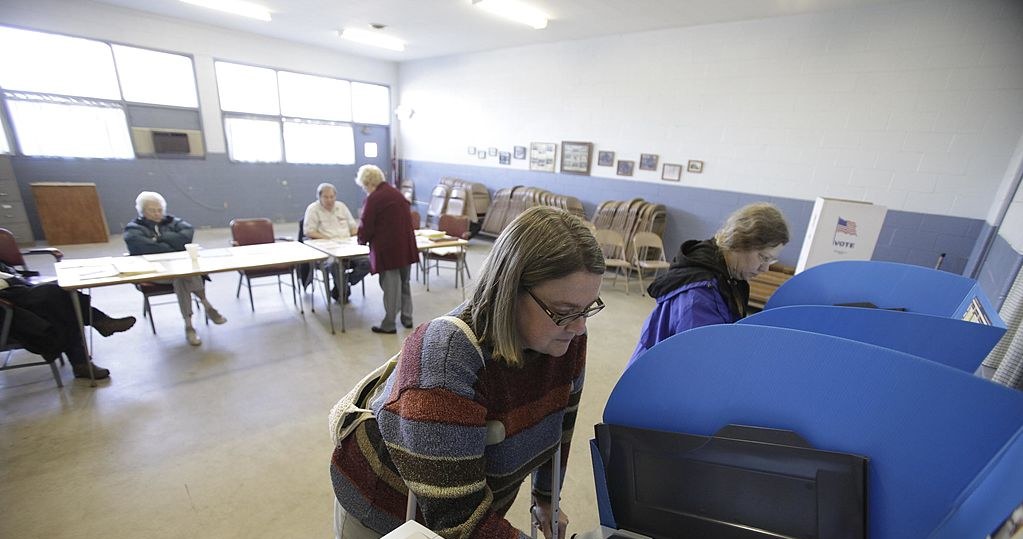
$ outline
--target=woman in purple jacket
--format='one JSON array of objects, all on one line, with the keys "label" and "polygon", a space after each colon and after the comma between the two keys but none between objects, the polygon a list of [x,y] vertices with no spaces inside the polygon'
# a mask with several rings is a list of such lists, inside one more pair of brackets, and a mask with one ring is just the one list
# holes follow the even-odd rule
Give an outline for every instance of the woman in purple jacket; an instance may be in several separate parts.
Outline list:
[{"label": "woman in purple jacket", "polygon": [[709,240],[691,240],[683,243],[669,270],[655,280],[648,288],[649,295],[657,300],[656,306],[645,322],[639,341],[627,367],[632,365],[647,349],[677,333],[705,325],[732,323],[746,316],[749,293],[748,279],[768,270],[789,240],[788,228],[782,213],[774,206],[767,203],[754,203],[741,208],[729,216],[722,228]]},{"label": "woman in purple jacket", "polygon": [[355,182],[368,194],[361,212],[357,239],[360,244],[369,244],[371,273],[378,274],[383,296],[385,315],[380,325],[370,328],[374,333],[397,334],[395,319],[400,313],[401,324],[406,328],[413,328],[412,298],[410,288],[410,266],[418,262],[418,252],[411,215],[410,204],[399,191],[385,181],[384,173],[374,165],[363,165],[358,171]]}]

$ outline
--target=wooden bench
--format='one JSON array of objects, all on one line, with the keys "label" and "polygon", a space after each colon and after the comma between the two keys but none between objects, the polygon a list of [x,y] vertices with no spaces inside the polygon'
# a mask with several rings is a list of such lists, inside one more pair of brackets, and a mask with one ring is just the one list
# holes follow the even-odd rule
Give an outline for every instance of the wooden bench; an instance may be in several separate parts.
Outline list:
[{"label": "wooden bench", "polygon": [[777,288],[793,276],[794,272],[794,267],[775,264],[770,267],[769,271],[758,275],[749,280],[750,288],[750,296],[749,307],[754,311],[758,311],[762,310],[768,300]]}]

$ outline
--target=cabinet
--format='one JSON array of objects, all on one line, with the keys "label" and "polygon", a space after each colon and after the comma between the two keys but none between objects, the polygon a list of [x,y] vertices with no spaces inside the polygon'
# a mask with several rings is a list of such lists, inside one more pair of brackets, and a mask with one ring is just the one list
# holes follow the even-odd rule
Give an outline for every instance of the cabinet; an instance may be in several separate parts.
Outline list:
[{"label": "cabinet", "polygon": [[12,233],[19,244],[34,244],[35,240],[26,213],[20,191],[16,181],[11,161],[9,156],[0,156],[0,227],[8,229]]},{"label": "cabinet", "polygon": [[88,183],[45,182],[43,183],[32,183],[31,187],[40,221],[46,241],[52,246],[88,243],[105,243],[109,241],[109,232],[95,183]]}]

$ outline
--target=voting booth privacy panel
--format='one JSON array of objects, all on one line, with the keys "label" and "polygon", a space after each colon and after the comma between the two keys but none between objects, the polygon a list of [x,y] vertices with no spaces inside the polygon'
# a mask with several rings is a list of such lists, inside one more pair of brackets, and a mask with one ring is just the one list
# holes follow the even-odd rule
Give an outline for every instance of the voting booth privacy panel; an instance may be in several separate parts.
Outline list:
[{"label": "voting booth privacy panel", "polygon": [[[837,337],[783,328],[748,325],[718,325],[694,329],[665,340],[647,352],[625,372],[611,394],[604,411],[604,424],[635,428],[709,436],[728,424],[791,430],[816,449],[867,457],[867,536],[876,539],[939,537],[985,537],[1023,500],[1023,481],[1017,481],[1023,420],[1023,394],[938,363],[890,349]],[[593,451],[601,525],[628,530],[629,522],[616,522],[612,501],[599,450]],[[664,481],[684,481],[688,478],[664,476]],[[683,537],[684,529],[662,536]]]},{"label": "voting booth privacy panel", "polygon": [[899,309],[909,312],[978,322],[998,327],[1006,327],[976,281],[969,278],[934,269],[900,263],[873,261],[839,261],[821,265],[797,274],[780,286],[766,303],[765,309],[794,305],[835,305],[855,303],[869,303],[881,309]]},{"label": "voting booth privacy panel", "polygon": [[866,202],[817,197],[809,221],[796,268],[796,273],[827,262],[842,260],[871,260],[887,211],[885,207]]},{"label": "voting booth privacy panel", "polygon": [[738,324],[783,327],[835,336],[875,345],[911,354],[973,374],[1006,331],[1004,327],[991,326],[957,319],[918,313],[865,308],[813,305],[795,305],[765,310],[740,320]]}]

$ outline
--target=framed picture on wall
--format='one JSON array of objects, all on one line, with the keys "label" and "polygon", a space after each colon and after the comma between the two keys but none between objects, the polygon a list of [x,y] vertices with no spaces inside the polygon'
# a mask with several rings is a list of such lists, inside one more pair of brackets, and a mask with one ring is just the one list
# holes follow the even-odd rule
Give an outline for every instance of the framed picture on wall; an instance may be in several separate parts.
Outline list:
[{"label": "framed picture on wall", "polygon": [[526,159],[526,155],[527,149],[523,146],[514,146],[514,159],[522,160]]},{"label": "framed picture on wall", "polygon": [[498,148],[494,147],[490,147],[489,149],[488,147],[488,154],[491,156],[497,156],[498,154]]},{"label": "framed picture on wall", "polygon": [[474,155],[477,153],[476,148],[475,146],[468,146],[468,151],[466,152],[470,155]]},{"label": "framed picture on wall", "polygon": [[615,152],[611,151],[599,151],[598,154],[597,166],[607,166],[609,167],[614,165],[614,160]]},{"label": "framed picture on wall", "polygon": [[619,160],[617,166],[617,175],[622,176],[632,176],[633,174],[635,162],[631,160]]},{"label": "framed picture on wall", "polygon": [[571,174],[588,175],[590,172],[593,144],[588,142],[584,142],[562,141],[561,172]]},{"label": "framed picture on wall", "polygon": [[538,171],[551,172],[555,172],[557,145],[556,143],[534,142],[530,144],[530,160],[529,169]]},{"label": "framed picture on wall", "polygon": [[703,161],[695,160],[689,160],[688,162],[687,171],[691,173],[702,173],[703,169]]},{"label": "framed picture on wall", "polygon": [[659,158],[659,156],[655,154],[641,154],[639,168],[642,170],[656,170]]},{"label": "framed picture on wall", "polygon": [[477,155],[478,159],[486,159],[487,155],[487,151],[485,149],[481,148],[477,151]]},{"label": "framed picture on wall", "polygon": [[660,179],[670,181],[680,181],[682,173],[682,165],[678,164],[672,164],[664,163],[662,169],[662,175]]},{"label": "framed picture on wall", "polygon": [[504,165],[510,165],[511,161],[511,152],[499,152],[499,164]]}]

